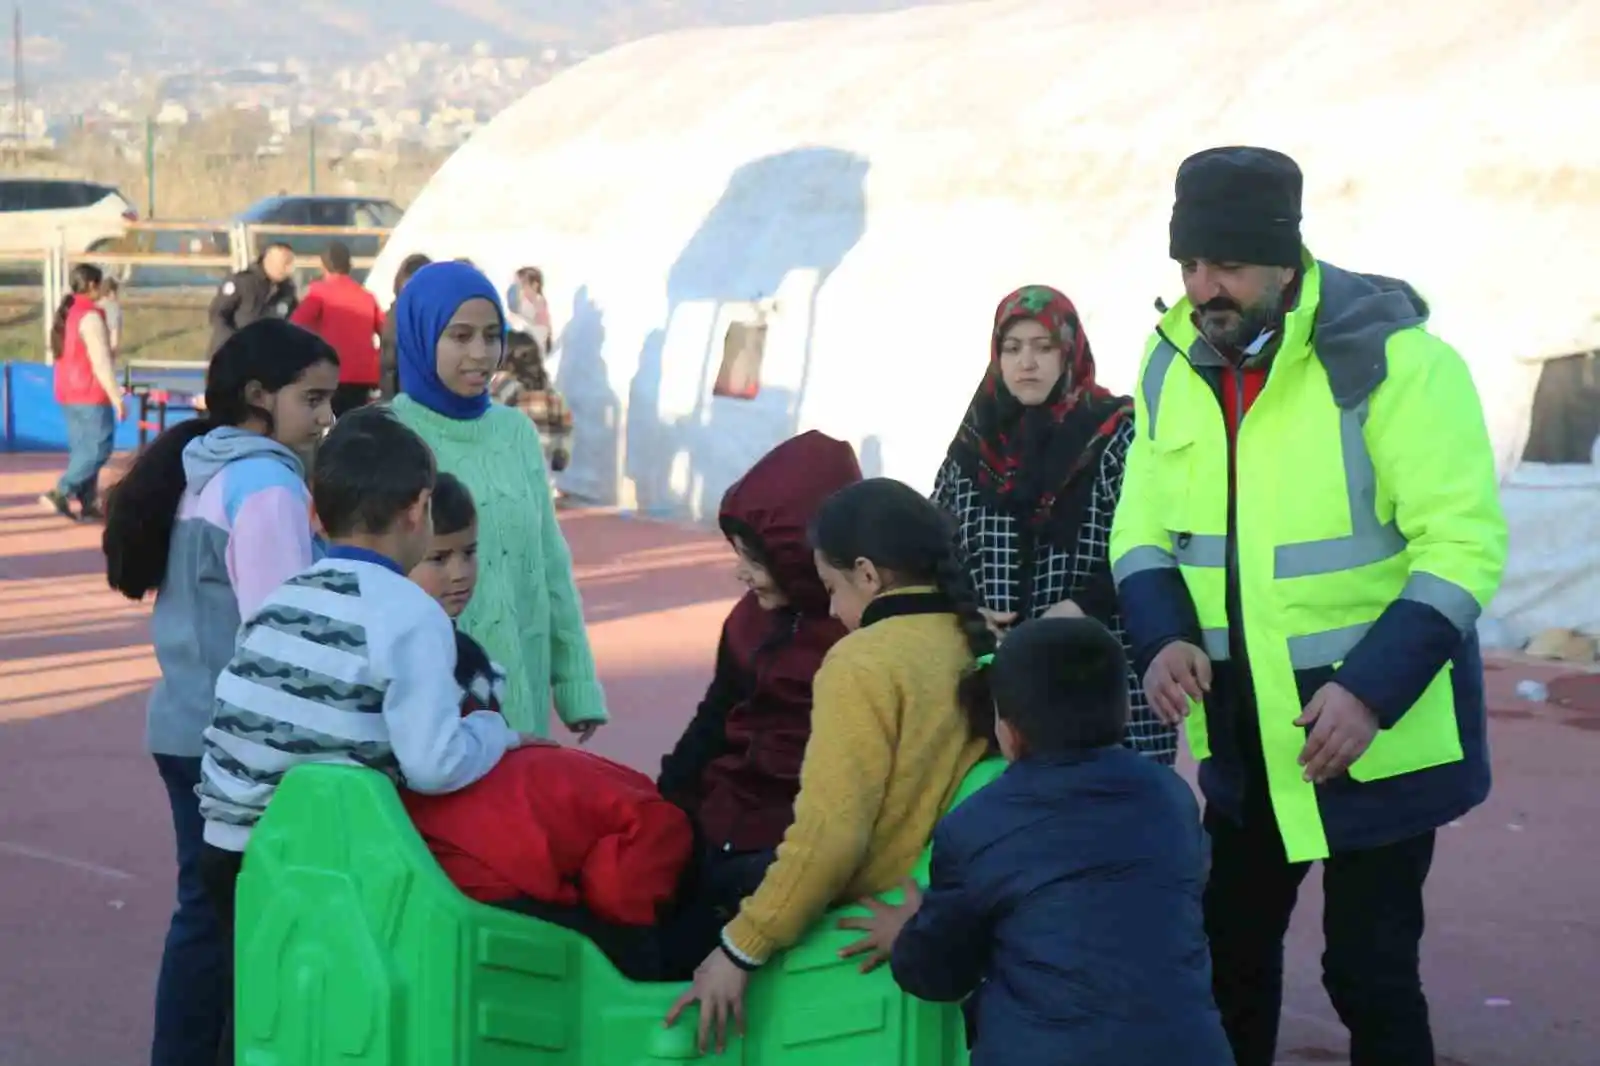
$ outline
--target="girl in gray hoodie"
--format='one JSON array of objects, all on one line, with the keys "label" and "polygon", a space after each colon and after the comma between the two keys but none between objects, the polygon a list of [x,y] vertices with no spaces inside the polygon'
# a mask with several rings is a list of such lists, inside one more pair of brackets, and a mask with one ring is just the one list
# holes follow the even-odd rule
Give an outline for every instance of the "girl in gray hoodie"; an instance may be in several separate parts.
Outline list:
[{"label": "girl in gray hoodie", "polygon": [[156,592],[150,630],[161,676],[152,691],[147,711],[147,743],[169,795],[177,846],[179,895],[168,933],[157,988],[152,1066],[214,1066],[225,1016],[226,954],[197,870],[202,828],[197,795],[204,729],[210,724],[217,678],[232,656],[240,621],[286,578],[309,566],[319,554],[312,535],[305,463],[332,420],[330,401],[338,382],[338,356],[318,336],[277,319],[262,319],[232,335],[208,365],[204,415],[167,430],[146,449],[109,495],[103,543],[110,586],[135,601]]}]

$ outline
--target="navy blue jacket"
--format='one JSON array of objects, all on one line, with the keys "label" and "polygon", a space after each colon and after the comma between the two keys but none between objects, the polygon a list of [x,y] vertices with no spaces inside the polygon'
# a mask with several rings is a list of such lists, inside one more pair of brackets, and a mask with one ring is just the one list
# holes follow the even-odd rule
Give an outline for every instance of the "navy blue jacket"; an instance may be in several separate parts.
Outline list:
[{"label": "navy blue jacket", "polygon": [[896,940],[891,965],[898,984],[913,996],[932,1001],[959,1001],[971,994],[972,1066],[1232,1066],[1233,1060],[1212,996],[1210,959],[1200,908],[1207,849],[1195,799],[1177,774],[1122,747],[1017,762],[944,818],[935,829],[930,883],[921,907]]}]

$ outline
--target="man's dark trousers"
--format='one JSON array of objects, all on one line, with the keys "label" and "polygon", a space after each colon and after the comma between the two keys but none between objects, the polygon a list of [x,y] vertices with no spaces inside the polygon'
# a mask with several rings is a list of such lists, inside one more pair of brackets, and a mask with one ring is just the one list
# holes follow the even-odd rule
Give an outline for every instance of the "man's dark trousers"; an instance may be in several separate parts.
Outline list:
[{"label": "man's dark trousers", "polygon": [[[1424,927],[1423,887],[1432,859],[1436,833],[1430,832],[1369,850],[1336,853],[1324,862],[1323,982],[1338,1015],[1351,1034],[1350,1066],[1434,1066],[1428,1009],[1419,974],[1419,946]],[[1214,994],[1239,1066],[1273,1066],[1283,993],[1283,944],[1300,885],[1311,864],[1288,862],[1274,816],[1263,799],[1247,804],[1243,818],[1237,822],[1208,807],[1204,821],[1212,845],[1211,868],[1204,899],[1205,925],[1212,953]]]}]

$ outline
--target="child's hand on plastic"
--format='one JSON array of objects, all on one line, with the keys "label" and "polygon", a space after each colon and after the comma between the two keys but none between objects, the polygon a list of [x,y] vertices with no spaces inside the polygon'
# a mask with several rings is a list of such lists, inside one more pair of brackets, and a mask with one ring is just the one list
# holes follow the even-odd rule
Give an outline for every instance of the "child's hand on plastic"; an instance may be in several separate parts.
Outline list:
[{"label": "child's hand on plastic", "polygon": [[664,1019],[664,1027],[672,1028],[684,1010],[692,1003],[699,1003],[697,1046],[702,1055],[707,1051],[713,1032],[718,1056],[725,1051],[729,1031],[742,1035],[745,1031],[744,999],[750,973],[735,964],[722,947],[712,951],[696,970],[691,986],[675,1002]]},{"label": "child's hand on plastic", "polygon": [[919,910],[923,898],[920,888],[914,880],[907,878],[903,884],[904,901],[897,905],[887,904],[874,897],[867,897],[858,902],[870,912],[870,917],[850,917],[839,919],[837,928],[866,932],[866,936],[838,952],[841,959],[867,954],[860,966],[860,973],[868,973],[891,958],[894,943],[902,929]]}]

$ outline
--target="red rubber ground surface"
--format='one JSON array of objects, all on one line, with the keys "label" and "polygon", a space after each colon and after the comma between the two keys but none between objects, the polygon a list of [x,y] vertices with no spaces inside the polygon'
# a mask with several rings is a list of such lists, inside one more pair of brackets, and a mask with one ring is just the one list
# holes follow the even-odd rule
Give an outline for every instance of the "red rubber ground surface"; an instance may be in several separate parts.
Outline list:
[{"label": "red rubber ground surface", "polygon": [[[0,457],[0,1066],[140,1066],[147,1061],[153,976],[172,896],[172,847],[167,802],[142,742],[144,694],[154,675],[143,609],[105,590],[96,528],[75,528],[43,512],[36,501],[60,465],[58,457]],[[1513,661],[1490,668],[1497,788],[1488,804],[1443,832],[1432,879],[1425,968],[1443,1066],[1593,1066],[1600,1026],[1600,835],[1600,680]],[[733,593],[729,556],[717,536],[579,510],[563,517],[615,720],[595,740],[598,751],[649,768],[685,722],[708,676],[718,625]],[[1344,1063],[1343,1036],[1317,980],[1319,892],[1314,874],[1302,896],[1289,949],[1289,986],[1280,1057],[1282,1063]],[[1525,704],[1511,694],[1517,680],[1562,676],[1548,704]]]}]

